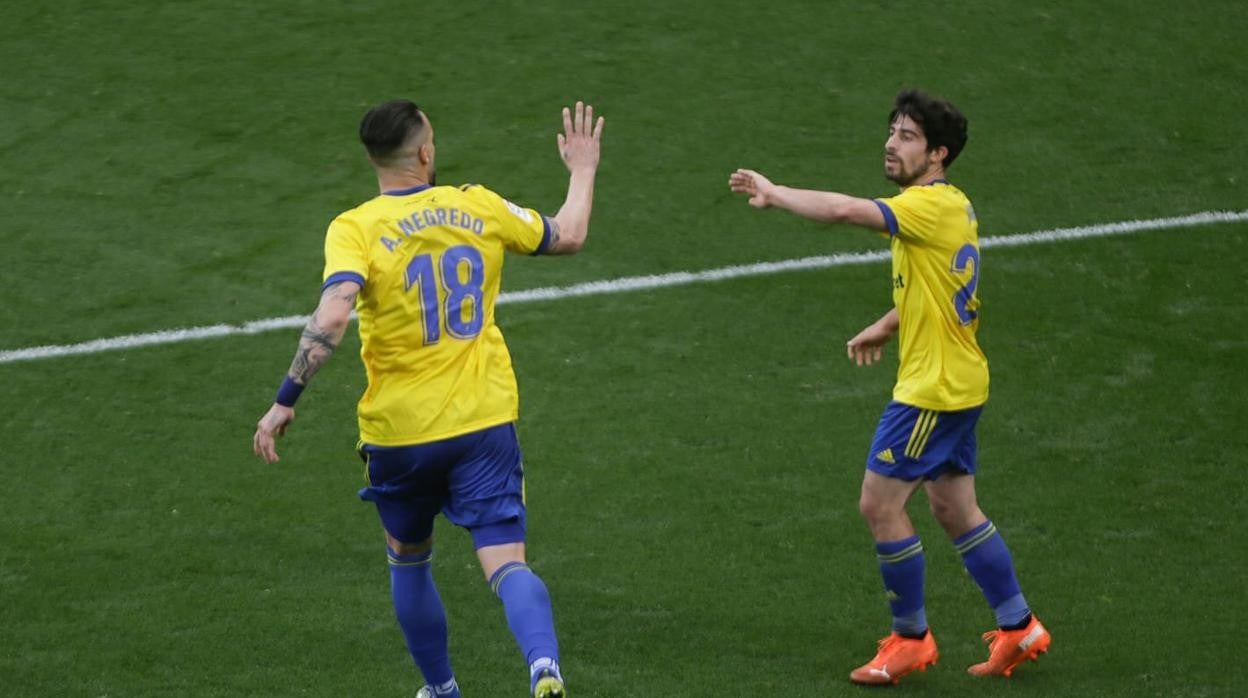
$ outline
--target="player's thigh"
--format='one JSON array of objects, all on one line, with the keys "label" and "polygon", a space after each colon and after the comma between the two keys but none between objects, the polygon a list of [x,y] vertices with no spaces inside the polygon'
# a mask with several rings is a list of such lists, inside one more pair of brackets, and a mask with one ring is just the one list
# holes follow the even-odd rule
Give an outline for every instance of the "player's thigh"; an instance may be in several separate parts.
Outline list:
[{"label": "player's thigh", "polygon": [[367,486],[359,491],[360,498],[374,503],[388,538],[407,545],[418,545],[431,537],[434,520],[449,498],[448,472],[451,466],[445,443],[438,443],[388,448],[365,445],[360,451],[366,460],[366,472]]},{"label": "player's thigh", "polygon": [[443,511],[452,522],[471,531],[476,548],[524,542],[526,519],[522,457],[514,425],[509,423],[475,432],[473,444],[449,473],[449,499]]},{"label": "player's thigh", "polygon": [[950,472],[925,483],[925,490],[934,507],[953,509],[961,509],[977,506],[975,487],[975,475],[957,472]]},{"label": "player's thigh", "polygon": [[933,471],[925,487],[933,515],[949,535],[955,538],[983,522],[985,518],[978,505],[975,486],[978,463],[975,430],[979,415],[979,409],[943,414],[946,424],[934,440],[938,441],[932,455],[933,460],[941,465]]},{"label": "player's thigh", "polygon": [[917,479],[905,480],[880,474],[868,469],[864,474],[860,496],[860,508],[863,514],[869,517],[872,512],[884,513],[904,511],[907,501],[923,481]]}]

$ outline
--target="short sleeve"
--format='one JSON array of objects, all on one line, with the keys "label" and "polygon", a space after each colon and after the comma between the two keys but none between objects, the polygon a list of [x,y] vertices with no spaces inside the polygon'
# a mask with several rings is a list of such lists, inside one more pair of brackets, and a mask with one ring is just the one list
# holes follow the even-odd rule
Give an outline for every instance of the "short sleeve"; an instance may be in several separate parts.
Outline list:
[{"label": "short sleeve", "polygon": [[873,200],[884,216],[889,236],[900,237],[904,240],[921,241],[935,234],[940,216],[939,202],[932,196],[929,187],[909,187],[897,196]]},{"label": "short sleeve", "polygon": [[499,227],[499,235],[505,247],[514,252],[529,254],[542,254],[550,244],[552,224],[548,218],[536,210],[517,205],[484,187],[474,186],[468,191],[485,200],[495,212]]},{"label": "short sleeve", "polygon": [[368,276],[368,261],[367,246],[359,227],[345,217],[339,217],[330,224],[325,238],[325,265],[323,273],[323,288],[341,281],[354,281],[363,286]]}]

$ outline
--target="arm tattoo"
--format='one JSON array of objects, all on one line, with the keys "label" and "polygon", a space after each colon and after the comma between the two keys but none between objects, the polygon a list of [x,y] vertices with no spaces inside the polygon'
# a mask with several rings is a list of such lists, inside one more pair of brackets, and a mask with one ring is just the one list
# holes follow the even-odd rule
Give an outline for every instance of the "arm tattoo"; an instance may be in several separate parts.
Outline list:
[{"label": "arm tattoo", "polygon": [[[319,319],[320,307],[311,317],[302,332],[298,348],[288,373],[291,378],[302,385],[307,385],[310,380],[331,357],[341,339],[342,331],[335,331],[322,326]],[[344,292],[338,283],[326,288],[322,295],[322,304],[328,300],[354,305],[358,291]]]},{"label": "arm tattoo", "polygon": [[553,218],[547,218],[550,228],[550,236],[545,250],[548,252],[557,246],[561,236],[561,231],[559,223]]},{"label": "arm tattoo", "polygon": [[295,381],[303,385],[307,385],[311,378],[329,359],[336,348],[337,342],[331,333],[320,327],[315,312],[302,332],[297,351],[288,373]]},{"label": "arm tattoo", "polygon": [[333,298],[340,299],[342,302],[354,305],[359,292],[358,289],[350,292],[345,292],[340,287],[346,282],[339,282],[327,287],[323,293],[323,298],[328,296]]}]

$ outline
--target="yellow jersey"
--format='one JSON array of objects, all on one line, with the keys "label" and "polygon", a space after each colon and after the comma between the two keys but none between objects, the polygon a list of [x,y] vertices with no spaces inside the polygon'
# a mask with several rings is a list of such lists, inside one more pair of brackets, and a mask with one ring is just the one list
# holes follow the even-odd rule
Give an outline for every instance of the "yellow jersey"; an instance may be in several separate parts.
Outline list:
[{"label": "yellow jersey", "polygon": [[520,207],[482,186],[453,187],[423,185],[409,189],[387,192],[339,216],[330,224],[325,241],[324,286],[345,280],[357,281],[362,288],[357,300],[362,359],[367,373],[368,387],[357,405],[361,441],[378,446],[398,446],[438,441],[518,419],[518,389],[508,350],[495,320],[495,303],[499,293],[504,252],[540,253],[550,240],[550,221],[535,210]]},{"label": "yellow jersey", "polygon": [[942,179],[927,185],[908,187],[895,197],[874,200],[883,213],[891,240],[893,300],[899,316],[900,361],[893,397],[898,402],[935,411],[955,411],[983,405],[988,399],[989,375],[987,359],[976,341],[980,303],[977,291],[981,271],[977,221],[973,207],[963,192]]}]

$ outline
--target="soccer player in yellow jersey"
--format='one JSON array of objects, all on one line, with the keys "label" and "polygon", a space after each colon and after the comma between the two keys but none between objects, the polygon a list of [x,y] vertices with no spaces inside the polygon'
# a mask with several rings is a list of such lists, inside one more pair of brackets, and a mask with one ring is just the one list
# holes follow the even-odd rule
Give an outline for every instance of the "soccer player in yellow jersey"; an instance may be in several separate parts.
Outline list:
[{"label": "soccer player in yellow jersey", "polygon": [[603,123],[583,102],[563,111],[563,132],[556,135],[559,152],[570,173],[566,201],[553,217],[516,205],[480,185],[436,186],[434,129],[427,116],[411,101],[399,100],[377,105],[364,116],[358,133],[377,175],[380,195],[337,217],[327,229],[322,299],[303,332],[296,355],[273,404],[257,425],[252,448],[269,464],[278,460],[274,441],[293,422],[295,401],[344,336],[353,309],[357,314],[368,386],[359,402],[360,454],[366,461],[368,484],[359,495],[376,505],[386,537],[394,609],[411,654],[425,680],[417,698],[460,698],[449,658],[446,615],[431,572],[433,519],[440,511],[471,534],[484,575],[502,601],[507,621],[529,667],[531,694],[537,698],[559,698],[565,695],[549,595],[542,581],[525,564],[526,517],[521,454],[514,427],[518,414],[518,393],[511,360],[494,316],[505,250],[525,254],[573,254],[581,249],[588,231]]},{"label": "soccer player in yellow jersey", "polygon": [[884,175],[902,188],[898,195],[876,200],[781,186],[748,169],[730,174],[730,189],[748,195],[751,206],[784,208],[804,217],[830,223],[849,223],[880,232],[891,241],[893,309],[847,342],[847,355],[860,366],[875,363],[894,334],[899,335],[899,369],[892,402],[884,409],[867,460],[858,507],[873,537],[893,617],[892,633],[880,641],[876,657],[850,674],[853,683],[894,684],[909,673],[936,663],[937,647],[926,621],[923,597],[924,561],[922,545],[906,512],[907,501],[922,484],[934,516],[951,539],[995,613],[998,629],[984,635],[990,646],[988,661],[970,666],[970,674],[1009,676],[1020,663],[1048,650],[1051,636],[1031,612],[1017,582],[1012,559],[1000,534],[978,506],[975,492],[976,452],[975,426],[988,395],[988,363],[976,340],[980,308],[978,288],[981,271],[976,215],[967,197],[944,177],[967,140],[967,120],[951,103],[916,90],[899,92],[889,117],[889,135],[884,148]]}]

